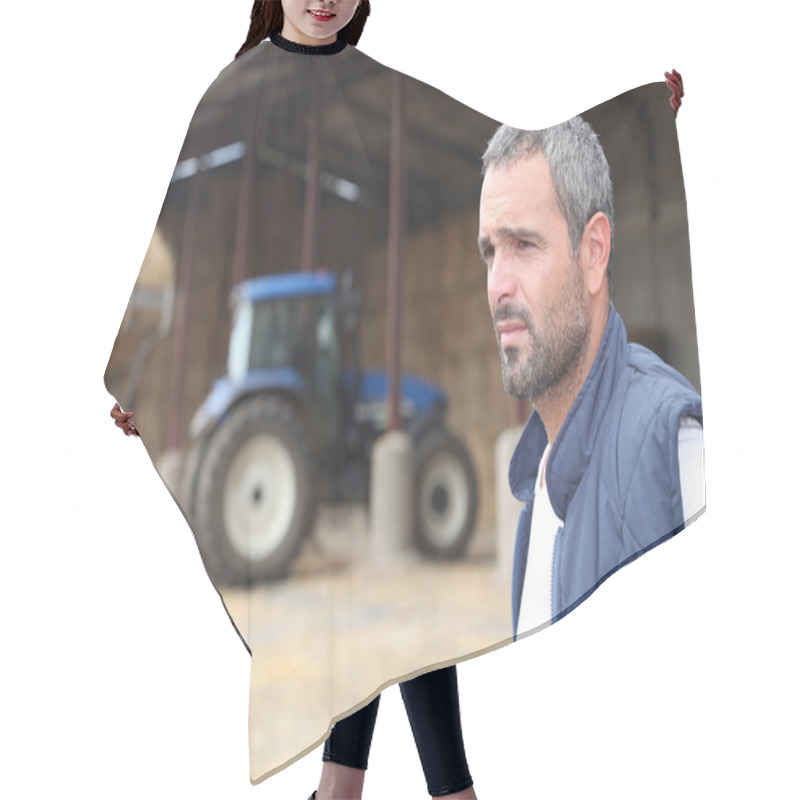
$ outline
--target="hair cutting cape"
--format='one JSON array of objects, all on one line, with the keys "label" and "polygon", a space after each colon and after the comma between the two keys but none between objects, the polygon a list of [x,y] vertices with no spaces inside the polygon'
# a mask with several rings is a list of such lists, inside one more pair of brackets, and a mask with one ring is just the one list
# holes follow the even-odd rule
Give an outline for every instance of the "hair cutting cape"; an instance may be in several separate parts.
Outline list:
[{"label": "hair cutting cape", "polygon": [[[499,124],[427,85],[392,71],[350,46],[330,54],[292,52],[266,40],[223,70],[197,106],[107,368],[105,384],[125,409],[135,410],[142,440],[194,533],[204,564],[252,658],[250,705],[251,780],[260,781],[320,744],[332,725],[394,682],[496,648],[511,639],[511,555],[519,508],[508,488],[508,460],[530,406],[520,410],[504,393],[486,291],[486,270],[477,251],[481,151]],[[611,166],[617,215],[613,300],[633,339],[648,345],[699,386],[685,203],[674,117],[667,88],[661,82],[632,91],[583,114],[598,133]],[[385,434],[394,404],[401,433]]]}]

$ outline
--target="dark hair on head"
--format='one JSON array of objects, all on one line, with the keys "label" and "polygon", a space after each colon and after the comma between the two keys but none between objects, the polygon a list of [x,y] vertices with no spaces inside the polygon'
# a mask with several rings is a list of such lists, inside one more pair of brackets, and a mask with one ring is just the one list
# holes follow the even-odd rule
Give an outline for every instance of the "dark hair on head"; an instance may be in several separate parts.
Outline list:
[{"label": "dark hair on head", "polygon": [[[282,6],[280,0],[255,0],[251,12],[251,21],[246,40],[236,54],[236,59],[257,45],[266,38],[282,31],[284,19]],[[370,13],[370,0],[361,0],[357,8],[354,16],[347,25],[338,32],[337,39],[344,40],[351,45],[356,45],[360,39],[366,20]]]}]

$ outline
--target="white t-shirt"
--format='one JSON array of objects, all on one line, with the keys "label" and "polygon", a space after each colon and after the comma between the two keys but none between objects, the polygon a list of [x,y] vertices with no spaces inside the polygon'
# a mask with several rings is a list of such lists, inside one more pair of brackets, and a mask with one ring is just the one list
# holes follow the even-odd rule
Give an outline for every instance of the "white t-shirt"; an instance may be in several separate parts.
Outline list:
[{"label": "white t-shirt", "polygon": [[[557,517],[552,507],[546,487],[546,464],[550,449],[549,442],[540,462],[536,480],[536,500],[533,507],[528,554],[521,601],[518,632],[523,633],[550,625],[552,616],[552,574],[555,541],[559,530],[563,525],[563,521]],[[703,442],[703,430],[701,424],[693,417],[683,416],[680,421],[678,437],[678,449],[680,481],[684,520],[689,520],[705,506],[705,492]]]},{"label": "white t-shirt", "polygon": [[540,461],[536,482],[536,493],[531,523],[528,553],[518,625],[518,632],[525,632],[550,624],[552,613],[552,573],[555,539],[564,521],[557,517],[551,505],[545,482],[546,471],[545,467],[550,449],[549,442]]}]

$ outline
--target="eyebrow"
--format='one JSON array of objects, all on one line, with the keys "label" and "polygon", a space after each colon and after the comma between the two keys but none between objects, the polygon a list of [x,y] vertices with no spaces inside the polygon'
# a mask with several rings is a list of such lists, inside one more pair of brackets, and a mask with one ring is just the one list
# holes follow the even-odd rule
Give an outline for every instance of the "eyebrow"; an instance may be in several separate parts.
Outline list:
[{"label": "eyebrow", "polygon": [[[496,232],[500,241],[508,239],[525,239],[530,240],[541,246],[545,243],[545,239],[538,231],[522,227],[503,227]],[[491,237],[487,236],[479,236],[478,241],[478,247],[481,254],[485,253],[485,248],[491,243]]]}]

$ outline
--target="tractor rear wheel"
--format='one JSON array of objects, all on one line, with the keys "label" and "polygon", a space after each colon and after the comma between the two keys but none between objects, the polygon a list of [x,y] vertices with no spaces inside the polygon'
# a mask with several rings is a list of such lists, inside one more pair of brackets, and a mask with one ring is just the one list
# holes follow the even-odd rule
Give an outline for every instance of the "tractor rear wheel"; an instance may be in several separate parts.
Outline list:
[{"label": "tractor rear wheel", "polygon": [[443,559],[455,559],[463,556],[474,530],[477,512],[478,498],[477,480],[469,453],[462,442],[442,428],[437,428],[425,434],[415,448],[416,472],[416,515],[415,538],[417,547],[425,554]]},{"label": "tractor rear wheel", "polygon": [[212,435],[199,467],[193,504],[197,543],[210,576],[222,585],[243,586],[284,577],[313,525],[316,510],[310,441],[303,419],[290,402],[278,397],[266,395],[248,399],[233,408],[225,420]]}]

